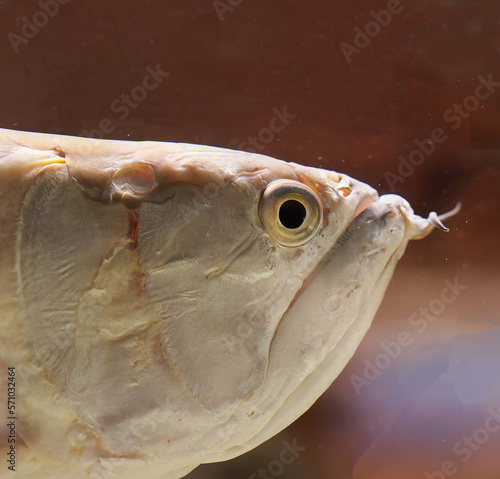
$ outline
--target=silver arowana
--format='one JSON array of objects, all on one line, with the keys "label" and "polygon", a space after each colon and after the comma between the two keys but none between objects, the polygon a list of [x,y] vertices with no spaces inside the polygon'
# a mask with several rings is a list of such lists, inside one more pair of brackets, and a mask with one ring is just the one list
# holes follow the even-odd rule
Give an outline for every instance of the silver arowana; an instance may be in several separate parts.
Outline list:
[{"label": "silver arowana", "polygon": [[[341,372],[368,329],[396,265],[410,239],[425,237],[436,226],[444,228],[434,213],[427,220],[415,215],[406,200],[394,195],[378,196],[374,189],[343,174],[288,163],[260,155],[196,145],[153,142],[110,141],[0,130],[0,391],[7,391],[7,367],[15,367],[15,468],[21,478],[181,478],[200,463],[227,460],[248,451],[282,430],[307,410]],[[7,457],[9,428],[2,424],[0,431],[1,458]]]}]

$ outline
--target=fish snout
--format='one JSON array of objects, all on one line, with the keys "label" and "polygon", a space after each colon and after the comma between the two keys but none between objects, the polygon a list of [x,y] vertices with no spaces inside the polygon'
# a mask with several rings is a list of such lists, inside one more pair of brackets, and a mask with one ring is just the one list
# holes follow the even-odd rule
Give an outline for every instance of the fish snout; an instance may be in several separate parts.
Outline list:
[{"label": "fish snout", "polygon": [[336,185],[336,190],[339,195],[342,196],[347,203],[351,205],[353,215],[352,218],[353,220],[379,199],[379,194],[375,189],[365,183],[345,175],[343,175]]},{"label": "fish snout", "polygon": [[380,222],[385,222],[388,218],[395,217],[399,217],[404,220],[405,235],[409,240],[416,239],[421,239],[428,235],[435,227],[446,232],[449,230],[443,224],[441,220],[446,219],[458,213],[461,207],[460,203],[452,210],[444,214],[438,216],[435,212],[431,212],[427,218],[416,215],[408,202],[403,198],[397,195],[389,194],[380,197],[378,201],[369,206],[369,213],[365,221],[370,222],[376,219]]}]

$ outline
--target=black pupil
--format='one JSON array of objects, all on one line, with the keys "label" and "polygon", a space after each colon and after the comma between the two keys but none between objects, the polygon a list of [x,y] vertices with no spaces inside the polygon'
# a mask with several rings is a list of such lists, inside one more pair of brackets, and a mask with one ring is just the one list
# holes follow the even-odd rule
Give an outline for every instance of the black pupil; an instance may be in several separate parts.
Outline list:
[{"label": "black pupil", "polygon": [[289,229],[296,229],[302,225],[305,219],[306,215],[306,210],[303,204],[298,201],[294,200],[286,200],[281,206],[279,212],[279,220],[283,226]]}]

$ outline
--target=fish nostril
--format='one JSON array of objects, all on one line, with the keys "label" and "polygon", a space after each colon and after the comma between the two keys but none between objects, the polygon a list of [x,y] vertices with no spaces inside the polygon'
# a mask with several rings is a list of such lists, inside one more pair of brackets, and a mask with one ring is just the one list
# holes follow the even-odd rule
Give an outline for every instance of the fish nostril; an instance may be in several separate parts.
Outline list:
[{"label": "fish nostril", "polygon": [[342,197],[346,197],[350,195],[352,191],[350,187],[344,186],[346,187],[342,187],[338,189],[339,192]]},{"label": "fish nostril", "polygon": [[342,176],[340,174],[333,172],[328,172],[327,175],[328,179],[336,183],[338,183],[342,180]]}]

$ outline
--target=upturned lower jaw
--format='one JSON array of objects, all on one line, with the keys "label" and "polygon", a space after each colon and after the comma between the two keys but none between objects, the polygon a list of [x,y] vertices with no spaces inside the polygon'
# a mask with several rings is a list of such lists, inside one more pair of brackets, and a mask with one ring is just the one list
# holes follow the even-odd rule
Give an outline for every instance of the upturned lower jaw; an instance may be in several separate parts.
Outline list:
[{"label": "upturned lower jaw", "polygon": [[406,220],[405,229],[408,240],[421,239],[425,237],[435,228],[448,232],[448,228],[443,225],[442,221],[455,215],[461,210],[461,203],[457,204],[454,209],[441,215],[437,215],[435,212],[431,212],[427,218],[416,215],[408,202],[403,198],[397,195],[388,194],[382,196],[376,201],[372,201],[366,200],[360,207],[354,218],[360,215],[361,213],[370,211],[373,214],[368,216],[366,220],[368,222],[391,215],[402,214]]},{"label": "upturned lower jaw", "polygon": [[440,215],[432,211],[426,219],[414,214],[414,213],[407,201],[403,200],[404,204],[401,204],[401,210],[407,220],[407,225],[408,237],[410,240],[415,239],[421,239],[425,237],[435,228],[436,228],[448,233],[449,229],[441,222],[457,214],[461,208],[461,203],[459,203],[450,211]]}]

